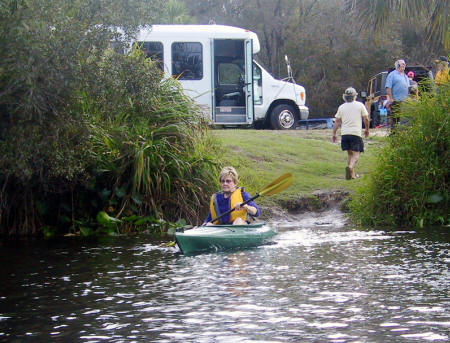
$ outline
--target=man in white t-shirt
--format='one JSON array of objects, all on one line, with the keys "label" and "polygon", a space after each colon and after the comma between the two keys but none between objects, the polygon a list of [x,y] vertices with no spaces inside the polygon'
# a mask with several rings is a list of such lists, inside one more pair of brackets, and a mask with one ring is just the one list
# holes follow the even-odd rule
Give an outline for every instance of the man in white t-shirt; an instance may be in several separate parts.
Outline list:
[{"label": "man in white t-shirt", "polygon": [[360,158],[360,153],[364,151],[364,145],[361,134],[362,126],[362,121],[364,120],[365,129],[364,133],[365,137],[369,137],[369,122],[368,113],[364,105],[360,102],[355,101],[356,99],[357,93],[355,89],[350,87],[344,91],[343,98],[345,103],[339,106],[338,110],[335,116],[336,120],[333,129],[332,143],[336,143],[336,135],[337,129],[341,126],[341,149],[348,152],[348,161],[346,169],[346,180],[354,179],[360,177],[355,172],[355,166]]}]

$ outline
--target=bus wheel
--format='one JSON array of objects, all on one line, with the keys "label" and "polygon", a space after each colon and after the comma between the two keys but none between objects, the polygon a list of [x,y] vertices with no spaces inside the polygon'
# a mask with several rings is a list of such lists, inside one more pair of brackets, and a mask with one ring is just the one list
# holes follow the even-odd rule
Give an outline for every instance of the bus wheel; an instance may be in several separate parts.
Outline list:
[{"label": "bus wheel", "polygon": [[285,104],[281,104],[274,107],[270,115],[270,120],[272,129],[286,130],[289,129],[295,129],[297,125],[297,116],[294,109],[291,105]]}]

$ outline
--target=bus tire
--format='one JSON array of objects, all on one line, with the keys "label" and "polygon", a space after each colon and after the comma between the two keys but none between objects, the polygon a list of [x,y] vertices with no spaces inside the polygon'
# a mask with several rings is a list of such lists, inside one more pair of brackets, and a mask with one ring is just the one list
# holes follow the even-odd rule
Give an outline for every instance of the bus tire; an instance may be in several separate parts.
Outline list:
[{"label": "bus tire", "polygon": [[298,123],[297,115],[294,109],[291,105],[287,104],[282,104],[275,106],[272,110],[270,114],[270,121],[272,129],[279,130],[284,130],[295,129]]}]

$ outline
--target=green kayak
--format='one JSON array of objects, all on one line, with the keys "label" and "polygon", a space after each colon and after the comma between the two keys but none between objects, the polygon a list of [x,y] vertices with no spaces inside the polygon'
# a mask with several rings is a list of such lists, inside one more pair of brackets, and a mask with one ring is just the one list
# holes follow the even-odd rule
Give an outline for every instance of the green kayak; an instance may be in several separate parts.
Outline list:
[{"label": "green kayak", "polygon": [[186,230],[179,228],[175,234],[175,240],[183,254],[189,254],[207,251],[214,251],[254,247],[264,244],[277,233],[277,230],[263,222],[259,223],[246,225],[221,225],[201,226]]}]

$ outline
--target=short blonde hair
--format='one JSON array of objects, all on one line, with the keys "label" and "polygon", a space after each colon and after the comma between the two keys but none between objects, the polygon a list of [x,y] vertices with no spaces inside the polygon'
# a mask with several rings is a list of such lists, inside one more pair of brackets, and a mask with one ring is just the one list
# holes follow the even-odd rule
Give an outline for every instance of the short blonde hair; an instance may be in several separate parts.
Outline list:
[{"label": "short blonde hair", "polygon": [[230,176],[237,185],[238,181],[238,174],[234,167],[230,166],[225,166],[221,171],[219,175],[219,181],[221,181],[223,177]]}]

